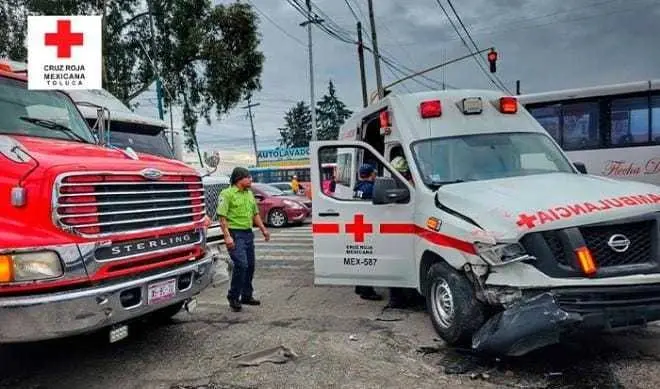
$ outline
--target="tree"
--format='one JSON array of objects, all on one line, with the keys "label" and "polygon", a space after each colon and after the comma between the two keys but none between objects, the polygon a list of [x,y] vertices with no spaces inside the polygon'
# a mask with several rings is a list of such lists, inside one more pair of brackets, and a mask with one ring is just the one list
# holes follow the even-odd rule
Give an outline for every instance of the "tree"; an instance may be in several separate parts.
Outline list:
[{"label": "tree", "polygon": [[294,107],[287,111],[284,118],[286,126],[279,128],[280,136],[280,146],[287,147],[307,147],[311,138],[311,131],[312,127],[311,122],[311,110],[303,101],[299,101]]},{"label": "tree", "polygon": [[[212,111],[218,116],[226,113],[253,91],[260,89],[260,76],[263,68],[264,56],[258,49],[260,41],[257,29],[258,18],[249,4],[239,2],[214,5],[211,0],[147,0],[146,4],[151,6],[155,32],[152,38],[148,10],[143,0],[59,0],[6,0],[14,6],[0,4],[0,36],[9,37],[19,41],[24,40],[27,13],[47,15],[103,15],[103,86],[126,104],[153,86],[157,76],[150,60],[154,58],[165,87],[164,100],[166,106],[177,105],[183,108],[183,128],[189,136],[186,143],[191,151],[194,147],[193,135],[199,119],[204,118],[210,125]],[[23,44],[16,42],[0,42],[0,55],[4,54],[23,62],[26,56]]]},{"label": "tree", "polygon": [[340,128],[344,123],[354,112],[348,110],[343,102],[337,98],[336,89],[333,82],[329,80],[328,91],[317,103],[316,111],[317,115],[318,135],[318,140],[337,140]]}]

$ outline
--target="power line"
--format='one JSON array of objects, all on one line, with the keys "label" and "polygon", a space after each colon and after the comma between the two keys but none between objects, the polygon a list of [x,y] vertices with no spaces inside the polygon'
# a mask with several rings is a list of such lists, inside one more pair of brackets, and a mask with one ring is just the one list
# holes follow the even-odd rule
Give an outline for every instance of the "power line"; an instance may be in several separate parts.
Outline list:
[{"label": "power line", "polygon": [[[446,16],[452,27],[466,48],[467,48],[468,52],[472,54],[473,52],[471,48],[467,43],[460,32],[458,28],[449,15],[449,14],[445,8],[439,0],[435,0],[438,5]],[[482,66],[481,62],[476,58],[474,58],[477,64],[491,83],[501,90],[505,92],[506,88],[502,88],[502,86],[497,84],[497,83],[488,73]]]},{"label": "power line", "polygon": [[288,32],[277,23],[265,13],[258,8],[252,1],[248,0],[248,3],[254,8],[267,20],[272,24],[285,35],[299,44],[303,46],[306,46],[303,42]]},{"label": "power line", "polygon": [[351,5],[348,0],[345,0],[345,2],[350,11],[354,17],[356,21],[357,22],[361,22],[361,21],[358,17],[356,13]]},{"label": "power line", "polygon": [[[471,36],[468,30],[457,12],[451,1],[452,0],[446,0],[449,5],[456,18],[465,32],[468,38],[477,52],[480,51],[474,40]],[[503,88],[510,94],[511,93],[506,86],[496,74],[491,74]],[[476,57],[483,59],[480,54]],[[441,0],[436,0],[439,1]]]},{"label": "power line", "polygon": [[[324,16],[324,20],[328,23],[316,24],[317,27],[330,36],[342,42],[349,44],[357,45],[358,43],[352,36],[350,32],[347,31],[336,23],[316,5],[313,2],[312,5],[316,12]],[[385,62],[389,62],[390,66],[392,66],[403,74],[406,72],[401,71],[401,67],[409,72],[415,72],[415,71],[399,63],[393,59],[379,53],[378,57]],[[310,17],[310,15],[297,0],[286,0],[290,5],[305,17]],[[422,78],[439,85],[444,85],[443,83],[423,75]],[[429,85],[420,82],[420,80],[414,79],[412,80],[427,88],[432,90],[437,88],[427,86]],[[364,44],[364,49],[374,54],[373,50],[365,45]]]}]

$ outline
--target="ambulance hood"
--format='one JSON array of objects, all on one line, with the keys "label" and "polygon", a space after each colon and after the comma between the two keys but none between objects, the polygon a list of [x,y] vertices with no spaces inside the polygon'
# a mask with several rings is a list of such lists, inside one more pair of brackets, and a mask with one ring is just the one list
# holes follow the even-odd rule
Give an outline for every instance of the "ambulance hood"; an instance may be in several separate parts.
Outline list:
[{"label": "ambulance hood", "polygon": [[470,218],[480,226],[488,237],[500,240],[517,240],[526,232],[550,230],[625,218],[652,212],[660,211],[660,188],[654,185],[628,181],[622,182],[602,177],[567,173],[546,174],[470,182],[445,185],[438,189],[437,196],[438,206],[443,206]]}]

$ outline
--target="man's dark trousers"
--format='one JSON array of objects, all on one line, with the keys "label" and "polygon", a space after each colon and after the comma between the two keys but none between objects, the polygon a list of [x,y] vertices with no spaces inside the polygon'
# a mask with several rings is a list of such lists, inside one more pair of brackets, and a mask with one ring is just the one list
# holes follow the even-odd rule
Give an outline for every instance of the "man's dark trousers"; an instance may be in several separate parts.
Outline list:
[{"label": "man's dark trousers", "polygon": [[255,257],[254,234],[252,230],[240,230],[230,229],[230,233],[236,246],[228,252],[233,263],[231,284],[228,294],[228,299],[243,300],[248,300],[252,298],[253,290],[252,282],[255,270]]}]

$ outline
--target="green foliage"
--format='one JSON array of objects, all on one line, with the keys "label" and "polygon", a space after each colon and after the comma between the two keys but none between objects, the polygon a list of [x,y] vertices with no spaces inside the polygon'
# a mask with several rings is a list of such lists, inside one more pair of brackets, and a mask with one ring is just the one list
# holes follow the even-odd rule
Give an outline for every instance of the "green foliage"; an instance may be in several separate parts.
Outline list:
[{"label": "green foliage", "polygon": [[[26,35],[27,13],[47,15],[103,15],[103,86],[126,104],[153,86],[156,76],[149,58],[155,59],[165,87],[164,100],[166,106],[177,105],[182,107],[184,129],[188,135],[194,134],[198,120],[202,118],[210,125],[213,112],[218,116],[227,112],[252,92],[261,88],[260,78],[265,58],[259,48],[258,19],[250,5],[241,2],[215,5],[209,0],[149,0],[153,15],[155,34],[152,41],[148,10],[143,0],[5,0],[0,6],[0,36],[12,38],[0,40],[0,55],[7,55],[13,60],[24,61],[27,53],[22,44]],[[189,135],[186,143],[192,151],[195,142]]]},{"label": "green foliage", "polygon": [[351,116],[353,112],[347,109],[345,104],[337,97],[334,84],[331,80],[328,85],[328,92],[317,103],[316,114],[317,112],[318,140],[337,140],[340,128],[344,123]]},{"label": "green foliage", "polygon": [[[328,91],[317,103],[316,109],[318,133],[317,136],[319,140],[337,140],[340,128],[349,117],[353,114],[337,96],[336,89],[333,82],[331,80],[328,85]],[[311,139],[311,113],[309,107],[303,102],[299,102],[285,114],[285,127],[279,128],[280,134],[280,145],[286,147],[303,147],[308,146]]]},{"label": "green foliage", "polygon": [[285,126],[279,129],[281,139],[280,140],[280,146],[292,148],[295,147],[307,147],[311,138],[311,131],[312,127],[311,118],[311,110],[303,101],[299,101],[294,107],[287,111],[284,118],[285,122]]}]

